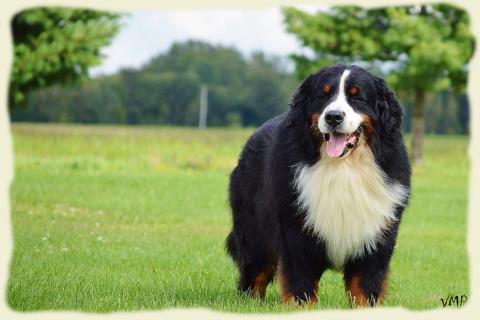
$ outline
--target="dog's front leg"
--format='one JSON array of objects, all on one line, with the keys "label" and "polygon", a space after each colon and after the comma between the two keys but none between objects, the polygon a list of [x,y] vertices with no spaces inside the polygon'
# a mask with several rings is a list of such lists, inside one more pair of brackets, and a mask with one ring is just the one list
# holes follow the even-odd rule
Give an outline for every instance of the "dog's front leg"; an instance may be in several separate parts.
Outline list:
[{"label": "dog's front leg", "polygon": [[279,261],[278,270],[278,276],[281,290],[282,302],[286,304],[296,303],[303,304],[307,303],[312,304],[316,303],[318,299],[318,283],[322,273],[319,269],[320,266],[313,261],[306,252],[298,248],[295,250],[291,250],[287,253],[283,254]]},{"label": "dog's front leg", "polygon": [[386,293],[388,268],[388,262],[381,259],[377,259],[373,263],[374,257],[364,258],[367,263],[362,261],[348,264],[345,269],[344,277],[347,294],[350,300],[351,306],[355,307],[376,306],[384,302],[383,301]]}]

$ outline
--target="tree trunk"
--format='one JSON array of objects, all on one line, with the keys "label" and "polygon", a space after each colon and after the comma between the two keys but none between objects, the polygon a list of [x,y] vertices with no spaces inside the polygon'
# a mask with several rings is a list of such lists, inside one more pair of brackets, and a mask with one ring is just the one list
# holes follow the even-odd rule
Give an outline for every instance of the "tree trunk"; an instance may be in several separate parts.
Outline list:
[{"label": "tree trunk", "polygon": [[425,122],[424,118],[425,114],[425,92],[422,90],[416,90],[414,94],[414,103],[412,113],[412,129],[411,160],[413,165],[417,166],[421,165],[422,161],[422,157],[423,141],[425,129]]}]

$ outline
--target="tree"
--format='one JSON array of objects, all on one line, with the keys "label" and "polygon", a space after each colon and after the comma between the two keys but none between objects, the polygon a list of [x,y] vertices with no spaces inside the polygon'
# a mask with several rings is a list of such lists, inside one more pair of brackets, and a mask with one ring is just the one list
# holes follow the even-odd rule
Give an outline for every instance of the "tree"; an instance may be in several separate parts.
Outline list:
[{"label": "tree", "polygon": [[208,126],[240,125],[257,126],[287,108],[290,95],[298,84],[292,73],[287,70],[285,65],[286,59],[257,53],[245,58],[238,49],[196,41],[186,41],[174,44],[166,51],[159,54],[139,68],[125,68],[112,75],[96,77],[68,87],[53,86],[37,90],[30,95],[25,108],[18,108],[11,111],[11,120],[16,121],[53,121],[118,123],[139,124],[167,124],[185,126],[194,126],[198,125],[200,88],[204,84],[208,86]]},{"label": "tree", "polygon": [[103,46],[107,45],[120,28],[119,15],[100,11],[84,10],[51,7],[31,9],[16,14],[12,19],[11,24],[14,46],[14,58],[11,76],[9,99],[9,105],[11,109],[20,104],[25,102],[27,94],[33,90],[57,83],[71,83],[86,75],[89,67],[100,63],[100,50]]},{"label": "tree", "polygon": [[[178,87],[174,86],[162,94],[162,99],[171,107],[173,119],[169,123],[195,125],[198,120],[198,98],[201,84],[207,85],[209,90],[209,104],[208,121],[209,125],[217,126],[240,123],[249,126],[259,125],[274,115],[284,110],[288,102],[288,96],[296,85],[290,81],[293,77],[282,69],[281,61],[275,57],[266,56],[260,53],[255,53],[246,60],[237,49],[193,40],[189,40],[184,42],[174,43],[168,51],[155,57],[143,67],[141,71],[163,75],[169,74],[177,80]],[[197,90],[192,97],[191,84],[186,80],[197,81]]]},{"label": "tree", "polygon": [[284,8],[284,15],[288,31],[296,35],[302,42],[303,46],[310,48],[314,51],[314,58],[301,55],[292,55],[297,67],[297,76],[302,79],[309,73],[327,64],[342,62],[363,64],[371,68],[381,66],[389,68],[388,80],[395,89],[402,90],[413,96],[411,157],[415,164],[421,164],[422,147],[425,128],[425,99],[427,93],[450,89],[458,93],[464,90],[466,83],[468,62],[472,55],[474,47],[473,37],[469,30],[469,18],[464,10],[445,4],[395,7],[368,10],[358,7],[349,6],[332,8],[328,11],[311,14],[292,8]]},{"label": "tree", "polygon": [[270,59],[261,52],[254,52],[251,57],[246,72],[246,80],[249,85],[244,88],[243,93],[243,100],[249,103],[243,105],[240,111],[244,125],[250,126],[265,122],[274,115],[284,112],[287,108],[287,103],[295,85],[293,82],[288,90],[284,84],[288,80],[289,76],[281,71],[281,62],[271,58]]}]

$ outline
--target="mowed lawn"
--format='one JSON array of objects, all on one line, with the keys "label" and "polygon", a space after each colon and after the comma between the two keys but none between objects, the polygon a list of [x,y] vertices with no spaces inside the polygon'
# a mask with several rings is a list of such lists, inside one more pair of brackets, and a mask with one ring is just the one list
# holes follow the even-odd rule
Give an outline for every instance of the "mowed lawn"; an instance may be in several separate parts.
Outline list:
[{"label": "mowed lawn", "polygon": [[[14,247],[7,290],[8,304],[15,310],[78,310],[92,312],[107,312],[133,310],[156,310],[175,307],[205,307],[220,311],[243,312],[267,312],[298,311],[298,307],[287,307],[280,304],[278,282],[268,288],[266,300],[262,302],[239,296],[236,292],[237,271],[224,250],[224,240],[229,231],[231,220],[227,199],[228,176],[244,143],[252,130],[242,129],[215,129],[201,130],[184,128],[14,124],[13,129],[15,156],[15,179],[11,189]],[[424,166],[414,170],[412,199],[401,223],[398,242],[391,266],[387,306],[402,306],[412,309],[442,308],[441,297],[469,294],[468,257],[466,249],[467,191],[469,168],[467,153],[468,137],[452,136],[431,136],[426,139]],[[321,278],[318,309],[349,308],[341,274],[329,271]]]}]

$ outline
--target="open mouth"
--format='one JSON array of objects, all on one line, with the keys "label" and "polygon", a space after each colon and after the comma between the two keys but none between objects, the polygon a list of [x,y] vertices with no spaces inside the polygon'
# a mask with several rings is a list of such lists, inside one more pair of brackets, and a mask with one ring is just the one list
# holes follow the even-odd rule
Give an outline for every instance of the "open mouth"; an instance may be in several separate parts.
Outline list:
[{"label": "open mouth", "polygon": [[358,143],[361,132],[361,127],[359,126],[354,132],[350,134],[346,134],[335,131],[330,132],[323,135],[324,141],[326,141],[326,151],[329,157],[336,158],[343,157],[349,150],[354,148]]}]

